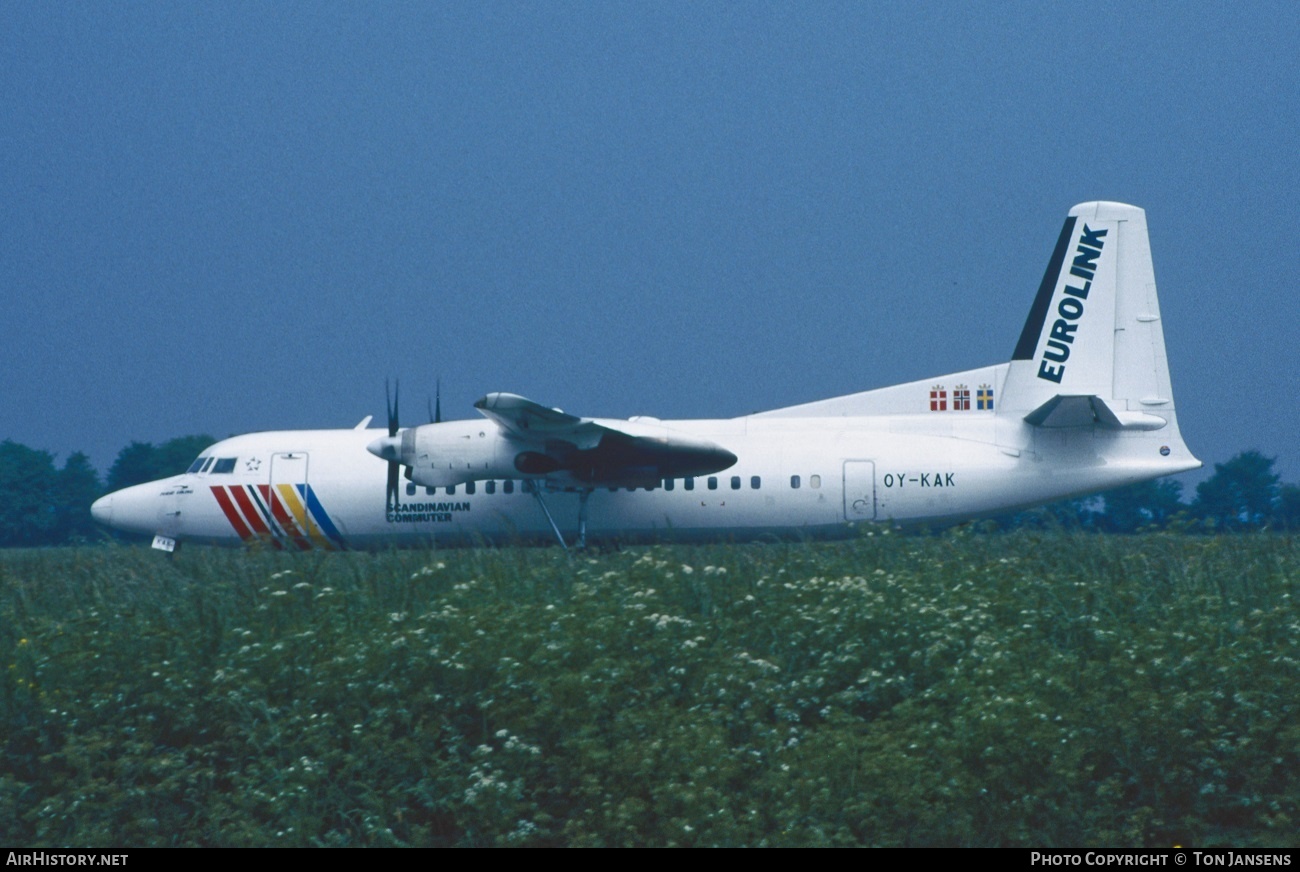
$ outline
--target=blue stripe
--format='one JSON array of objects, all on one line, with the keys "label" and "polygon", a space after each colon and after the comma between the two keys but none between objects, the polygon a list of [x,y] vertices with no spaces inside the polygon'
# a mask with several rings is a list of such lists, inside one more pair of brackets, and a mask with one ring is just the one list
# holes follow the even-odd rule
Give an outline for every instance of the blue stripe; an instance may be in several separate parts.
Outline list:
[{"label": "blue stripe", "polygon": [[342,548],[346,547],[342,536],[334,525],[310,486],[306,484],[296,485],[313,518],[325,534],[333,541]]}]

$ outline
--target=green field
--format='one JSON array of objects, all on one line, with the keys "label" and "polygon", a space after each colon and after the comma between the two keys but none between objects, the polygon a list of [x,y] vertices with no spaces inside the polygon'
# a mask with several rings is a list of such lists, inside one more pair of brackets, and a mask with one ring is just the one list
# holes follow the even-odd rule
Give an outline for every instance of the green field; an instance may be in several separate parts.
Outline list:
[{"label": "green field", "polygon": [[0,742],[0,843],[16,846],[299,845],[729,845],[1296,846],[1300,813],[1300,537],[1265,534],[1213,537],[1166,533],[1130,537],[1028,532],[983,536],[959,531],[939,537],[871,535],[846,543],[644,548],[569,557],[553,549],[291,555],[186,548],[173,559],[136,547],[0,551]]}]

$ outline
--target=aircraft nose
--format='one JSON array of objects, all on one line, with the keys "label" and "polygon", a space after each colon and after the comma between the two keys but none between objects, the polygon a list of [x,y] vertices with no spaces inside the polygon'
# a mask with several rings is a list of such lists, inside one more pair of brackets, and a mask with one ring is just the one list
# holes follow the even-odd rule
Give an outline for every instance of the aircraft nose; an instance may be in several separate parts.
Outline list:
[{"label": "aircraft nose", "polygon": [[156,481],[132,486],[116,491],[98,499],[92,504],[91,513],[96,521],[119,531],[146,534],[162,533],[174,536],[179,522],[178,507],[169,481]]},{"label": "aircraft nose", "polygon": [[95,521],[106,526],[111,526],[113,509],[113,495],[109,494],[96,500],[91,507],[91,514]]}]

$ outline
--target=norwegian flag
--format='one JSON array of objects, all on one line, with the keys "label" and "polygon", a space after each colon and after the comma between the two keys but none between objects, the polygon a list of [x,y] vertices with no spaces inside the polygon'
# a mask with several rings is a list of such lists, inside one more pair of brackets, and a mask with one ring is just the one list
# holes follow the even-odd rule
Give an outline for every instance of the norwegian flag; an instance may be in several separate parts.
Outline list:
[{"label": "norwegian flag", "polygon": [[947,411],[947,392],[943,385],[935,385],[930,392],[930,411]]},{"label": "norwegian flag", "polygon": [[970,391],[968,387],[964,385],[957,385],[953,391],[953,411],[970,410]]}]

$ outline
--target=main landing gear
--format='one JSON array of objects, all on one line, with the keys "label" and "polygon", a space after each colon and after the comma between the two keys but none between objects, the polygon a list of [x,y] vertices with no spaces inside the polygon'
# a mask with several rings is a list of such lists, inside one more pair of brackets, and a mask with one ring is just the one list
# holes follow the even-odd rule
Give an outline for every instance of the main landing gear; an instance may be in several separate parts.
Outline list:
[{"label": "main landing gear", "polygon": [[[557,539],[566,552],[570,550],[569,546],[554,519],[542,496],[542,488],[537,480],[526,480],[524,486],[531,491],[546,517]],[[586,549],[586,539],[588,508],[588,501],[594,489],[590,488],[584,488],[578,491],[579,499],[578,537],[575,546],[578,550]]]}]

